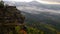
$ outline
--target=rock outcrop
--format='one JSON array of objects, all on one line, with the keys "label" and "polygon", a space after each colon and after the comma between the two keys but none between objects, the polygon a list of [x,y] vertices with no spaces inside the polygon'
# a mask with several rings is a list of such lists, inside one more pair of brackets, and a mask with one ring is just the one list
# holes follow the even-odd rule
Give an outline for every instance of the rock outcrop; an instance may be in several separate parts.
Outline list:
[{"label": "rock outcrop", "polygon": [[23,16],[19,10],[17,10],[16,6],[6,6],[8,5],[4,6],[4,3],[0,2],[0,34],[9,34],[10,31],[13,31],[13,34],[17,34],[15,30],[15,26],[18,26],[19,24],[19,26],[23,24],[24,22],[25,17]]}]

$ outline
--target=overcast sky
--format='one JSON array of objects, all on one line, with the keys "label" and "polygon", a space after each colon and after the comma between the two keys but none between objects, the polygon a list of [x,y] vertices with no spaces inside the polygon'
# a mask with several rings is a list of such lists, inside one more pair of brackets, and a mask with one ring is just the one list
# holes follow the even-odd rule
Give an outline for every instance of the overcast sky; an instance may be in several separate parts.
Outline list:
[{"label": "overcast sky", "polygon": [[56,2],[60,2],[60,0],[41,0],[43,1],[47,1]]},{"label": "overcast sky", "polygon": [[48,4],[60,4],[60,0],[3,0],[6,1],[11,1],[22,2],[26,2],[37,1],[41,3]]},{"label": "overcast sky", "polygon": [[49,4],[60,4],[60,0],[36,0],[42,3]]}]

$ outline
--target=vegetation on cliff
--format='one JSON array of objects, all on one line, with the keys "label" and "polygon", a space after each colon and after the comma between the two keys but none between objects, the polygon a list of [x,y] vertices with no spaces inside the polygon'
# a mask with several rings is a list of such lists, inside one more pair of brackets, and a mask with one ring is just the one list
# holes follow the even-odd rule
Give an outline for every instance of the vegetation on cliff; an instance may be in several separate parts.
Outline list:
[{"label": "vegetation on cliff", "polygon": [[[0,34],[60,34],[60,30],[59,32],[54,26],[49,24],[45,24],[41,22],[41,23],[34,22],[34,23],[29,22],[29,23],[24,24],[25,17],[21,14],[21,11],[17,10],[16,6],[12,6],[4,5],[4,2],[2,0],[0,3]],[[30,20],[35,20],[33,19],[32,19]],[[49,19],[49,21],[50,21],[50,20]]]}]

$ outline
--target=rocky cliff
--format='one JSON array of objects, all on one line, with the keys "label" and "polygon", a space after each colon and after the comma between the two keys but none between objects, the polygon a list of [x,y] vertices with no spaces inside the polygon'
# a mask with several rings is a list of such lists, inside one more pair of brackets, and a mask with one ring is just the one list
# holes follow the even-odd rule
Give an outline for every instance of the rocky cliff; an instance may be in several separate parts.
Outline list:
[{"label": "rocky cliff", "polygon": [[24,22],[25,17],[23,16],[19,10],[17,10],[16,6],[7,6],[9,5],[4,6],[4,3],[0,2],[0,28],[1,26],[0,30],[0,34],[9,34],[10,30],[11,32],[12,30],[13,34],[17,34],[16,29],[15,31],[15,26],[19,26],[23,24]]}]

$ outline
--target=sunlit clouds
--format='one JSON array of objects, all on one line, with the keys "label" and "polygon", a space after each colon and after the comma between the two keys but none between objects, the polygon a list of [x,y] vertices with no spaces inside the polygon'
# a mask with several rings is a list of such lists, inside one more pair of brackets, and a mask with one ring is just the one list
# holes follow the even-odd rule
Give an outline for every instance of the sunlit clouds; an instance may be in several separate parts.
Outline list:
[{"label": "sunlit clouds", "polygon": [[60,4],[60,2],[56,1],[53,1],[49,0],[51,1],[45,0],[35,0],[37,1],[44,4]]}]

